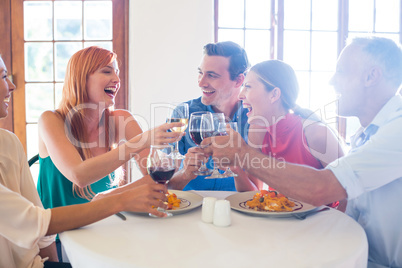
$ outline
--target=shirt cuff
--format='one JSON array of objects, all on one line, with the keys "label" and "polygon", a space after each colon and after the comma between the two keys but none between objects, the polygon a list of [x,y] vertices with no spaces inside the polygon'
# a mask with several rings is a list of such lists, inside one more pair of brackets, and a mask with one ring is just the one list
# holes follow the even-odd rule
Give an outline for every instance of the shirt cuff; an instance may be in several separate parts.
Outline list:
[{"label": "shirt cuff", "polygon": [[346,191],[349,199],[353,199],[364,193],[364,188],[358,177],[356,175],[353,169],[346,160],[347,160],[347,157],[343,157],[345,158],[338,159],[329,164],[326,168],[332,171],[338,180]]},{"label": "shirt cuff", "polygon": [[[45,248],[52,244],[55,240],[56,235],[50,235],[48,236],[44,236],[38,241],[38,245],[40,249]],[[46,227],[42,229],[46,230],[45,233],[46,233],[49,227],[50,223],[51,215],[51,211],[50,209],[46,209],[42,215],[43,217],[43,223]]]}]

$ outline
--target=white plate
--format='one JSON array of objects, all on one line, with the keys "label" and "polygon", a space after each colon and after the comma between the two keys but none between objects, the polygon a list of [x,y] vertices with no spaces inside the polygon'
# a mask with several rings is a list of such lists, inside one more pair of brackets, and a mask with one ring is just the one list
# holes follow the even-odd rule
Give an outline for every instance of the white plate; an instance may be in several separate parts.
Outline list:
[{"label": "white plate", "polygon": [[[172,190],[168,190],[169,193],[174,193],[181,201],[180,207],[175,207],[171,210],[166,210],[169,212],[173,214],[174,215],[185,213],[198,207],[202,205],[203,197],[195,193],[186,191]],[[144,215],[148,215],[148,213],[140,212],[126,212],[129,213]]]},{"label": "white plate", "polygon": [[174,193],[181,201],[180,207],[169,210],[168,211],[173,214],[179,214],[187,212],[198,207],[202,205],[203,197],[195,193],[186,191],[172,190],[167,190],[171,193]]},{"label": "white plate", "polygon": [[295,214],[302,214],[312,210],[316,209],[316,207],[306,203],[289,198],[290,201],[294,202],[296,206],[295,206],[293,211],[291,212],[286,211],[282,212],[261,211],[257,211],[248,207],[246,204],[247,201],[252,200],[254,195],[260,191],[250,191],[248,192],[242,192],[231,195],[226,198],[226,200],[230,201],[231,207],[233,209],[245,213],[255,216],[278,217],[290,217]]}]

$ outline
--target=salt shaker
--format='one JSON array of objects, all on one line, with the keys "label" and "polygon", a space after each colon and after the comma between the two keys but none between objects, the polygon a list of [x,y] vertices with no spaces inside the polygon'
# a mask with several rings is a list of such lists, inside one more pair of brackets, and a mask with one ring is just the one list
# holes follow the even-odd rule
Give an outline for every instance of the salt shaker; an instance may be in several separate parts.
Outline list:
[{"label": "salt shaker", "polygon": [[203,198],[202,211],[202,221],[208,223],[212,223],[213,221],[215,205],[215,203],[217,199],[214,197],[205,197]]},{"label": "salt shaker", "polygon": [[222,227],[226,227],[230,225],[231,223],[231,214],[230,202],[227,200],[217,200],[215,203],[214,213],[213,220],[213,224],[216,226]]}]

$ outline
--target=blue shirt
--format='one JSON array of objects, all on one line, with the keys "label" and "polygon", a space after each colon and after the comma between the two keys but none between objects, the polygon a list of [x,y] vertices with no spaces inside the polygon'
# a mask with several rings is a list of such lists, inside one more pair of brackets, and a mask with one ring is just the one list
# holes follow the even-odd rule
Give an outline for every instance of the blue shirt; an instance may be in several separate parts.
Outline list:
[{"label": "blue shirt", "polygon": [[365,129],[361,128],[353,138],[351,151],[348,155],[329,164],[327,168],[333,172],[348,194],[348,204],[346,213],[356,220],[365,230],[369,246],[369,267],[402,267],[402,97],[398,95],[391,98]]},{"label": "blue shirt", "polygon": [[[232,177],[220,179],[205,179],[206,176],[198,176],[188,183],[182,190],[208,190],[231,191],[236,191],[234,180],[234,178]],[[249,125],[247,122],[248,119],[246,114],[249,110],[242,107],[242,103],[239,101],[237,110],[233,116],[231,122],[238,122],[238,131],[247,142],[247,137]],[[201,97],[191,100],[187,102],[189,106],[189,114],[200,111],[208,111],[212,113],[215,113],[210,105],[207,106],[201,103]],[[196,146],[189,134],[189,128],[186,129],[186,134],[179,142],[179,150],[181,154],[185,155],[189,148]],[[213,168],[213,162],[210,157],[206,167]]]}]

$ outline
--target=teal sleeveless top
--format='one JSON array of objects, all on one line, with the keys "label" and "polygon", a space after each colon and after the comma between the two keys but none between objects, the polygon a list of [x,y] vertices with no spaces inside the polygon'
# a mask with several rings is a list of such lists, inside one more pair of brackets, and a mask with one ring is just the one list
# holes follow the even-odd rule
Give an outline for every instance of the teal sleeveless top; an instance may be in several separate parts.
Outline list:
[{"label": "teal sleeveless top", "polygon": [[[64,176],[57,168],[49,156],[45,158],[39,157],[39,173],[37,187],[38,193],[45,209],[76,204],[80,204],[89,202],[89,200],[79,197],[77,193],[73,193],[73,183]],[[92,190],[95,194],[115,187],[111,185],[114,176],[113,172],[110,177],[107,176],[96,182],[91,185]]]}]

